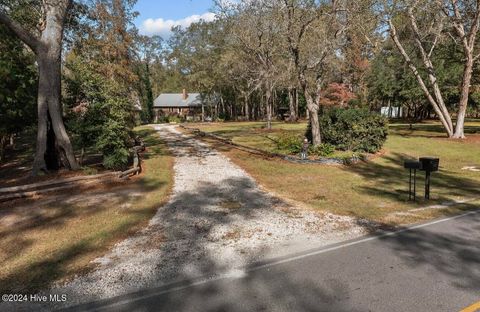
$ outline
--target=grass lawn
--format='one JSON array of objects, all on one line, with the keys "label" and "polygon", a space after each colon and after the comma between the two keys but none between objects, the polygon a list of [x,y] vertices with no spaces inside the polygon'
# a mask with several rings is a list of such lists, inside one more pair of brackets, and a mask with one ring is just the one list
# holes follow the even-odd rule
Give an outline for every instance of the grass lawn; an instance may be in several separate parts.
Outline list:
[{"label": "grass lawn", "polygon": [[91,261],[107,252],[115,243],[144,227],[162,204],[166,202],[173,184],[173,157],[153,129],[146,127],[136,128],[137,133],[146,141],[147,149],[143,163],[145,172],[129,181],[106,185],[98,185],[92,188],[13,203],[4,203],[0,205],[0,293],[24,293],[43,289],[55,281],[67,279],[92,268]]},{"label": "grass lawn", "polygon": [[[350,215],[388,224],[399,224],[408,223],[464,209],[469,209],[480,201],[460,205],[447,209],[427,210],[414,216],[394,216],[393,213],[444,202],[480,196],[480,172],[461,170],[465,166],[480,166],[480,122],[472,121],[467,123],[468,140],[458,141],[446,139],[439,125],[433,122],[414,125],[412,130],[408,124],[391,124],[389,137],[384,147],[384,154],[371,161],[350,166],[332,166],[312,164],[295,164],[281,160],[264,158],[217,144],[231,159],[246,170],[261,184],[268,189],[287,198],[304,203],[314,209],[345,215]],[[439,156],[441,170],[432,174],[432,189],[431,200],[426,202],[422,199],[424,178],[423,172],[419,172],[417,182],[417,194],[420,201],[413,203],[408,201],[408,171],[403,168],[403,160],[410,158],[416,158],[420,156]],[[261,129],[264,123],[260,122],[242,123],[192,124],[191,126],[231,138],[235,142],[266,149],[272,148],[263,138],[265,131]],[[302,133],[306,127],[306,123],[292,124],[274,123],[272,134],[287,131]]]}]

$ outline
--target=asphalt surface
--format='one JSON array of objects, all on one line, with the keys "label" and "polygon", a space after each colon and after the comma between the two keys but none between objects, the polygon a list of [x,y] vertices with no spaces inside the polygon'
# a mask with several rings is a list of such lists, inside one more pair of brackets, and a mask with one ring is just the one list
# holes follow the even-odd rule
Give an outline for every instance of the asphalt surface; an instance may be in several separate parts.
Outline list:
[{"label": "asphalt surface", "polygon": [[288,257],[254,265],[244,270],[221,276],[180,282],[172,285],[75,307],[70,311],[358,311],[459,311],[480,300],[480,211],[444,219],[385,235],[371,236],[293,255]]}]

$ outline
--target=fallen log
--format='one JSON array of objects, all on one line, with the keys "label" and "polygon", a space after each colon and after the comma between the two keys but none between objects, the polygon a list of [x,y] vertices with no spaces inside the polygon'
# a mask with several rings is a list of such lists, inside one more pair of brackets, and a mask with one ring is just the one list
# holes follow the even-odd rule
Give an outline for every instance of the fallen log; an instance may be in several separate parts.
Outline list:
[{"label": "fallen log", "polygon": [[0,193],[7,193],[25,191],[33,189],[40,188],[62,184],[70,183],[85,180],[90,180],[103,178],[111,176],[117,176],[122,172],[111,172],[109,173],[101,174],[85,176],[80,176],[62,179],[57,179],[53,181],[47,181],[36,183],[26,185],[2,188],[0,188]]},{"label": "fallen log", "polygon": [[[48,193],[50,193],[74,188],[80,186],[77,184],[70,184],[68,185],[56,187],[40,190],[35,191],[19,192],[0,196],[0,202],[3,202],[16,199],[31,197]],[[83,185],[88,185],[97,181],[88,181]],[[113,176],[111,176],[111,178],[116,178]]]},{"label": "fallen log", "polygon": [[141,167],[134,167],[136,168],[132,168],[128,170],[121,172],[119,176],[117,177],[122,178],[123,178],[131,174],[134,174],[140,172]]}]

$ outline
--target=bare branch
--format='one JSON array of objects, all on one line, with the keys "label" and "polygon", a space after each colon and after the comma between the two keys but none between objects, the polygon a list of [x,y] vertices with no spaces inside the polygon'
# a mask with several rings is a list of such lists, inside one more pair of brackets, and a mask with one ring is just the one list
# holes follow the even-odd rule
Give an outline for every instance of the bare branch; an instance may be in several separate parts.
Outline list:
[{"label": "bare branch", "polygon": [[8,17],[4,12],[0,12],[0,23],[4,24],[7,28],[13,32],[17,37],[27,45],[36,53],[41,41],[34,35],[23,28],[20,24],[13,20]]}]

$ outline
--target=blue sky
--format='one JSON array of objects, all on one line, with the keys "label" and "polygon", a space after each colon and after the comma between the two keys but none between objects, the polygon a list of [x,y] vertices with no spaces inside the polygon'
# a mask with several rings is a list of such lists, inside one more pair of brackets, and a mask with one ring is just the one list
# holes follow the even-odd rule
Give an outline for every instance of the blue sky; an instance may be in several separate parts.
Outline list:
[{"label": "blue sky", "polygon": [[213,6],[213,0],[138,0],[135,9],[140,15],[135,22],[137,26],[143,34],[152,35],[159,35],[163,37],[168,37],[170,28],[174,25],[181,25],[185,27],[189,25],[190,23],[198,21],[199,19],[210,20],[215,16],[210,11]]}]

